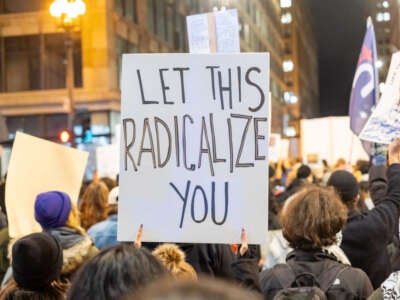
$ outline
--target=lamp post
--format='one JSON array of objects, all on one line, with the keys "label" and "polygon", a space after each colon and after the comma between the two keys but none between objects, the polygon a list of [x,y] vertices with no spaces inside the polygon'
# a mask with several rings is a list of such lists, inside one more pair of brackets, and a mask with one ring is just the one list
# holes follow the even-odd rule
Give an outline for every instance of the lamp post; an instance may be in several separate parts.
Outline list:
[{"label": "lamp post", "polygon": [[80,17],[85,13],[86,6],[83,0],[54,0],[50,6],[50,15],[56,18],[60,27],[64,29],[66,36],[65,44],[66,48],[66,86],[68,93],[68,129],[73,133],[73,124],[75,116],[74,99],[73,93],[74,85],[74,74],[73,51],[73,39],[72,35],[75,28],[79,26]]}]

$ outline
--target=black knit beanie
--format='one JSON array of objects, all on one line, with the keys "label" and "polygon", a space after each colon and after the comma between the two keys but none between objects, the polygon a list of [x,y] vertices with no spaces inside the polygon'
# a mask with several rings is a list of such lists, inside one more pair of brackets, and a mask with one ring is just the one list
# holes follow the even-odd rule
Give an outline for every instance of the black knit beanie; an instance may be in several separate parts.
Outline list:
[{"label": "black knit beanie", "polygon": [[346,203],[346,202],[350,202],[354,200],[358,194],[359,190],[358,183],[354,175],[347,171],[339,170],[332,173],[327,183],[328,186],[333,186],[336,190],[340,196],[342,201]]},{"label": "black knit beanie", "polygon": [[33,233],[22,238],[16,241],[12,248],[12,267],[14,279],[20,288],[31,290],[38,290],[50,284],[53,280],[57,279],[60,275],[63,262],[63,256],[61,247],[55,238],[46,233]]}]

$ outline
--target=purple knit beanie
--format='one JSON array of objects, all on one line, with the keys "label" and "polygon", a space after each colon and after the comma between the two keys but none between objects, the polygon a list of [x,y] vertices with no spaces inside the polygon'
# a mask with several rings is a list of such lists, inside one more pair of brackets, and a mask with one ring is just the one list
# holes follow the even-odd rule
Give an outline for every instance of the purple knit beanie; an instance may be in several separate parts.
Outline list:
[{"label": "purple knit beanie", "polygon": [[71,202],[70,198],[66,193],[58,191],[48,191],[50,192],[41,193],[37,195],[34,208],[35,210],[35,217],[36,221],[40,224],[43,229],[49,229],[64,226],[69,216],[71,209]]}]

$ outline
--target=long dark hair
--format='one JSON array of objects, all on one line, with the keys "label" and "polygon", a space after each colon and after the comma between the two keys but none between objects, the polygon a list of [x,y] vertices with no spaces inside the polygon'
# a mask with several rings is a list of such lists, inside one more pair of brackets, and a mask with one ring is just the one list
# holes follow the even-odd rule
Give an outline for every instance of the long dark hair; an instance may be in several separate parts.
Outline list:
[{"label": "long dark hair", "polygon": [[166,268],[147,250],[134,248],[133,246],[122,244],[104,250],[87,262],[78,272],[73,280],[71,288],[68,293],[67,299],[72,299],[115,300],[120,299],[128,293],[134,293],[137,289],[141,288],[146,284],[160,277],[167,276],[168,272]]}]

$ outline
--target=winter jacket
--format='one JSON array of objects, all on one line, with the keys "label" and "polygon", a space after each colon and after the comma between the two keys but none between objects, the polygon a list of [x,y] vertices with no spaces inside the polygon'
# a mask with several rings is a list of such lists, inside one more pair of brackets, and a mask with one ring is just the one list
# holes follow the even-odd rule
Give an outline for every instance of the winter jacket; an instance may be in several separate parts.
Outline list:
[{"label": "winter jacket", "polygon": [[82,264],[90,258],[94,256],[98,253],[98,249],[93,245],[93,241],[91,239],[87,234],[83,235],[74,229],[67,227],[60,227],[58,228],[51,229],[47,231],[47,232],[58,240],[63,250],[63,257],[62,276],[66,277],[70,277]]},{"label": "winter jacket", "polygon": [[245,288],[256,292],[260,292],[258,277],[259,270],[258,263],[260,256],[260,250],[259,246],[253,245],[249,245],[249,249],[243,257],[234,254],[230,245],[226,244],[179,244],[179,247],[186,253],[186,260],[196,271],[199,275],[203,274],[209,276],[222,278],[229,281],[233,281]]},{"label": "winter jacket", "polygon": [[[338,265],[342,265],[344,269],[340,272],[326,293],[329,299],[366,299],[372,293],[373,289],[370,281],[367,276],[362,270],[348,266],[339,263],[333,255],[320,251],[309,251],[295,250],[287,256],[287,262],[295,265],[302,272],[308,272],[313,274],[319,281],[329,269]],[[288,269],[287,264],[278,264],[271,269],[263,271],[260,275],[260,285],[265,299],[273,299],[277,292],[288,287],[282,284],[282,278],[277,276]],[[294,275],[290,278],[286,276],[284,278],[288,286],[295,279],[295,274],[288,272]]]},{"label": "winter jacket", "polygon": [[378,288],[383,281],[388,277],[391,272],[391,268],[390,259],[387,250],[387,246],[392,240],[393,233],[398,223],[400,203],[400,164],[393,164],[388,169],[387,177],[389,182],[387,195],[383,199],[374,209],[362,214],[354,210],[349,210],[347,223],[343,231],[343,238],[341,247],[349,259],[353,267],[359,268],[366,272],[370,279],[374,288]]},{"label": "winter jacket", "polygon": [[111,215],[105,220],[94,225],[88,229],[88,234],[93,240],[96,247],[101,250],[105,248],[119,244],[117,237],[117,214]]},{"label": "winter jacket", "polygon": [[236,259],[234,254],[229,245],[225,244],[180,244],[181,249],[185,252],[187,261],[199,274],[203,273],[213,277],[218,277],[228,279],[232,279],[235,277],[231,267],[231,265]]}]

